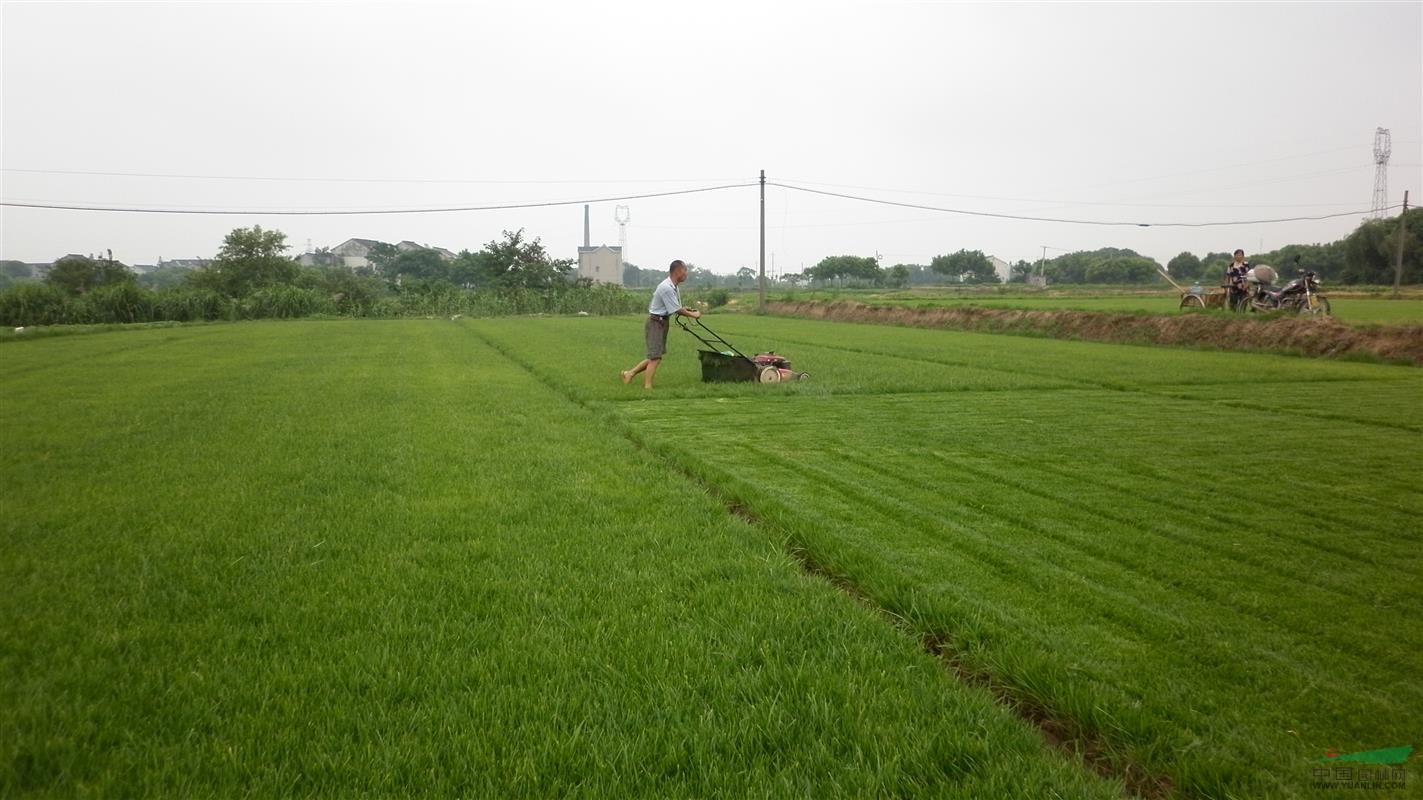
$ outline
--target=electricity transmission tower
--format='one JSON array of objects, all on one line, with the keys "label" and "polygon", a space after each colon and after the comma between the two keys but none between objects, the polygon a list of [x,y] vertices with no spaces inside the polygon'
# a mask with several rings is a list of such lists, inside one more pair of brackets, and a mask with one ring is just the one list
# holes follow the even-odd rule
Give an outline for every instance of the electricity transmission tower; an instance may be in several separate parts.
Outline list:
[{"label": "electricity transmission tower", "polygon": [[627,226],[630,221],[630,208],[625,205],[619,205],[615,207],[615,220],[619,226],[620,232],[620,237],[619,239],[621,259],[624,264],[628,263],[627,240]]},{"label": "electricity transmission tower", "polygon": [[1374,183],[1371,218],[1381,218],[1387,216],[1388,204],[1387,179],[1387,167],[1391,152],[1391,135],[1389,129],[1376,128],[1373,150],[1376,171]]}]

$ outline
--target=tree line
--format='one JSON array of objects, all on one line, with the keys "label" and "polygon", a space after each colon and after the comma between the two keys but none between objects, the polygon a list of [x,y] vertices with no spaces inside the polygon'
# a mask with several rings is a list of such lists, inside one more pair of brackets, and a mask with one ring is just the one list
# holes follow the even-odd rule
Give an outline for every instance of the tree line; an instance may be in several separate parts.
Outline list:
[{"label": "tree line", "polygon": [[284,232],[254,226],[230,231],[216,257],[206,267],[140,276],[110,256],[67,256],[54,263],[42,281],[21,280],[0,291],[0,322],[10,325],[204,320],[309,316],[315,314],[383,317],[459,313],[476,314],[549,312],[625,313],[639,310],[643,300],[617,287],[597,286],[571,278],[572,260],[551,258],[541,241],[519,231],[508,231],[476,252],[464,251],[449,260],[434,250],[397,251],[391,245],[370,254],[371,267],[354,270],[329,264],[305,266],[285,254],[289,249]]},{"label": "tree line", "polygon": [[[1233,252],[1211,252],[1201,257],[1184,251],[1164,265],[1131,249],[1105,247],[1071,252],[1036,262],[1020,260],[1010,266],[1009,283],[1023,283],[1041,274],[1048,284],[1106,284],[1145,285],[1162,281],[1162,273],[1168,273],[1173,280],[1215,282],[1223,277]],[[1268,264],[1288,275],[1298,261],[1299,268],[1314,270],[1324,280],[1340,284],[1386,285],[1393,283],[1400,217],[1364,221],[1344,239],[1325,244],[1292,244],[1266,253],[1248,254],[1252,264]],[[897,264],[885,269],[873,257],[846,255],[827,257],[798,276],[787,276],[788,282],[825,286],[902,288],[908,286],[954,283],[989,284],[1000,282],[989,259],[981,250],[963,250],[934,257],[929,264]],[[1412,209],[1405,218],[1403,280],[1405,284],[1423,284],[1423,250],[1417,246],[1423,238],[1423,209]]]},{"label": "tree line", "polygon": [[[1345,238],[1325,244],[1293,244],[1263,253],[1247,253],[1251,263],[1272,265],[1286,278],[1295,267],[1297,255],[1299,268],[1313,270],[1324,280],[1337,284],[1392,285],[1394,278],[1394,266],[1397,252],[1400,217],[1366,220]],[[1169,261],[1167,267],[1173,278],[1214,283],[1222,278],[1232,258],[1232,252],[1211,252],[1200,258],[1190,252],[1183,252]],[[1423,238],[1423,209],[1411,209],[1404,220],[1404,251],[1402,284],[1423,284],[1423,251],[1417,246]]]}]

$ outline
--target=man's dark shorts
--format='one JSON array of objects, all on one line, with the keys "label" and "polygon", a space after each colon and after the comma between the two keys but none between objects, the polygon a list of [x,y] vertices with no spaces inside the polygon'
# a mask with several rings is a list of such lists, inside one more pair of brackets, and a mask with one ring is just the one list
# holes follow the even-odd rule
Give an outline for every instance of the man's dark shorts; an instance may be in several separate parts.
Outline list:
[{"label": "man's dark shorts", "polygon": [[645,325],[645,335],[647,350],[647,359],[652,360],[660,359],[665,355],[667,338],[670,325],[667,318],[650,315]]}]

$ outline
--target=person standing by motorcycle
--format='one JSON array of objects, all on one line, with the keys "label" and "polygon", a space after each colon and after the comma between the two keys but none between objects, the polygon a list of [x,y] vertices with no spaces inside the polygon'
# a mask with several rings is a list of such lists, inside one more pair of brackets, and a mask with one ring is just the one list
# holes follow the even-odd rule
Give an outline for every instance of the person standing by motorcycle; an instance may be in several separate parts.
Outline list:
[{"label": "person standing by motorcycle", "polygon": [[1233,260],[1227,268],[1225,275],[1225,284],[1228,294],[1228,306],[1233,310],[1239,310],[1244,308],[1248,298],[1247,287],[1247,274],[1251,268],[1251,264],[1246,260],[1244,249],[1236,249],[1233,254]]}]

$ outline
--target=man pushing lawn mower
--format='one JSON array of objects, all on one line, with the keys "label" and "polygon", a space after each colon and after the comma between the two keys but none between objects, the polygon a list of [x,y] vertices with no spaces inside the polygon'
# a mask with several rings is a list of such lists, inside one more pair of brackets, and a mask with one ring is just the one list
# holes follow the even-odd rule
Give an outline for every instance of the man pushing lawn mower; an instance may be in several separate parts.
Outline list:
[{"label": "man pushing lawn mower", "polygon": [[679,315],[699,319],[702,312],[682,306],[677,286],[687,279],[688,269],[682,260],[674,260],[669,267],[669,276],[655,288],[649,309],[649,316],[644,325],[647,357],[632,368],[621,372],[622,381],[627,384],[640,373],[644,373],[644,389],[653,389],[655,373],[665,353],[671,317]]}]

